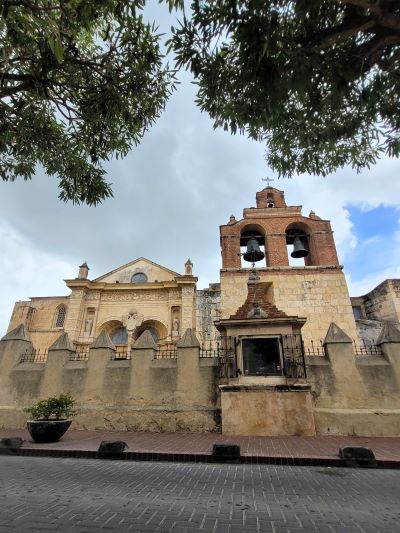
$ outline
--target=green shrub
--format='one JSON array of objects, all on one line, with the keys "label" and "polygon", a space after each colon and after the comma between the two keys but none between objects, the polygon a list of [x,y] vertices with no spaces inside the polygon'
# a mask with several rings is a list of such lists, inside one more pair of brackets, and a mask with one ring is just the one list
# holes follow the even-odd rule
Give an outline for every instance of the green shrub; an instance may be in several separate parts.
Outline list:
[{"label": "green shrub", "polygon": [[75,416],[79,412],[74,408],[75,404],[75,399],[68,393],[66,394],[61,394],[58,396],[52,397],[42,400],[31,406],[24,409],[24,411],[30,414],[34,420],[57,420],[69,418]]}]

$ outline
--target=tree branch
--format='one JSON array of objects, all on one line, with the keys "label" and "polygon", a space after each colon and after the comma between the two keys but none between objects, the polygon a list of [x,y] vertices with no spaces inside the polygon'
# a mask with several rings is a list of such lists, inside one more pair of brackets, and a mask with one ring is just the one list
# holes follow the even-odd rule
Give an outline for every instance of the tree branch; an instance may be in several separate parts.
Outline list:
[{"label": "tree branch", "polygon": [[382,10],[380,6],[376,4],[372,4],[369,2],[365,0],[336,0],[338,3],[346,5],[351,5],[365,9],[370,11],[373,13],[380,15],[382,14]]}]

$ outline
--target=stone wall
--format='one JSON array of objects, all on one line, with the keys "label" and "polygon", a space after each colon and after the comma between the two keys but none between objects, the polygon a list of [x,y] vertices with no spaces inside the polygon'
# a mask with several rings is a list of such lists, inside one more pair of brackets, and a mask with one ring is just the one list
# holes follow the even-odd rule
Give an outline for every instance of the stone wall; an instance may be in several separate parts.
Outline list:
[{"label": "stone wall", "polygon": [[[69,391],[77,400],[80,413],[74,422],[74,428],[81,429],[134,430],[153,431],[219,431],[221,415],[228,434],[236,433],[239,426],[251,435],[286,434],[309,435],[314,433],[325,435],[400,436],[400,331],[387,321],[376,343],[382,348],[379,354],[362,356],[355,354],[351,338],[335,324],[331,324],[324,341],[325,355],[307,358],[307,383],[291,378],[291,384],[280,383],[278,388],[248,384],[239,392],[225,388],[222,407],[218,387],[217,358],[201,358],[199,343],[193,331],[188,329],[178,343],[176,358],[169,359],[156,358],[156,346],[149,332],[145,331],[133,345],[130,359],[122,360],[115,359],[116,351],[107,333],[103,331],[91,346],[87,361],[76,360],[74,347],[67,333],[63,333],[50,348],[46,363],[34,362],[34,348],[24,326],[19,326],[0,341],[0,428],[23,428],[28,417],[22,409],[42,398]],[[31,360],[21,361],[21,355],[32,352]]]},{"label": "stone wall", "polygon": [[381,354],[369,355],[357,355],[354,351],[352,340],[339,328],[332,323],[325,340],[325,357],[307,357],[308,379],[311,385],[314,404],[314,415],[317,434],[330,435],[375,436],[400,436],[400,332],[389,323],[386,322],[377,342],[381,349]]},{"label": "stone wall", "polygon": [[21,326],[4,337],[0,344],[0,427],[16,428],[24,427],[27,416],[22,409],[39,399],[69,391],[76,399],[81,413],[74,420],[74,429],[144,430],[151,431],[215,431],[219,429],[220,412],[217,393],[216,374],[216,359],[201,359],[199,343],[192,330],[187,330],[178,344],[177,357],[173,359],[156,359],[156,346],[149,332],[145,331],[133,346],[130,360],[115,360],[115,349],[106,332],[102,333],[91,346],[87,361],[74,360],[75,349],[66,332],[50,347],[46,363],[21,362],[21,354],[33,352],[33,346],[25,329]]}]

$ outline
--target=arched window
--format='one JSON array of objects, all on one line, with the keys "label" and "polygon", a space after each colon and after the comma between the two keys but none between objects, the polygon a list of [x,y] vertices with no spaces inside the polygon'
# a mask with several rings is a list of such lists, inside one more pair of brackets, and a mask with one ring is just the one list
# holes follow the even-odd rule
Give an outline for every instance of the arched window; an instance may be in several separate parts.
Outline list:
[{"label": "arched window", "polygon": [[127,331],[125,327],[120,327],[116,329],[115,329],[113,333],[112,334],[112,342],[116,345],[123,344],[127,344],[128,340],[128,338]]},{"label": "arched window", "polygon": [[55,327],[63,327],[64,325],[65,318],[66,314],[66,307],[64,306],[62,306],[58,308],[56,316]]},{"label": "arched window", "polygon": [[139,273],[135,273],[131,278],[131,282],[134,283],[146,283],[148,280],[148,278],[146,274],[142,272],[137,272]]}]

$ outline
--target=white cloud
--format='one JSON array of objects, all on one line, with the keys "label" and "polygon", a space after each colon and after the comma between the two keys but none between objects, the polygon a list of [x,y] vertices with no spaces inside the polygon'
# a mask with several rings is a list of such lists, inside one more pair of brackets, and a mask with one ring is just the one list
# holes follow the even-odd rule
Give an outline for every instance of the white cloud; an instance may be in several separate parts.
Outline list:
[{"label": "white cloud", "polygon": [[62,280],[68,277],[72,277],[76,274],[74,266],[56,256],[38,250],[37,244],[32,243],[8,224],[3,222],[0,226],[0,247],[2,251],[0,262],[0,292],[1,296],[0,319],[0,336],[6,331],[15,301],[20,300],[26,300],[28,296],[41,295],[45,296],[65,294],[69,293]]}]

